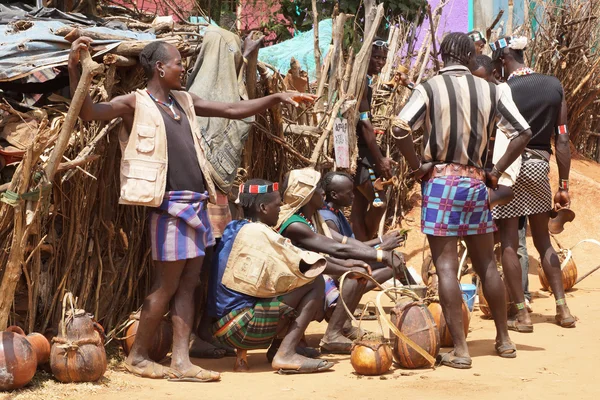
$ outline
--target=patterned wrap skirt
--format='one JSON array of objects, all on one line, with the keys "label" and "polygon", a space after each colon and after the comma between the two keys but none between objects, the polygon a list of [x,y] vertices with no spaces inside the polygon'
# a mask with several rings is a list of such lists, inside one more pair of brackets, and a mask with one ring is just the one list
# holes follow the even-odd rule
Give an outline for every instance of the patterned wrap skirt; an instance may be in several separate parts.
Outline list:
[{"label": "patterned wrap skirt", "polygon": [[206,248],[215,244],[206,207],[208,193],[198,193],[190,191],[170,191],[165,193],[163,203],[149,215],[149,226],[153,261],[173,261],[189,259],[204,256]]},{"label": "patterned wrap skirt", "polygon": [[234,348],[250,350],[255,349],[264,349],[270,346],[277,333],[277,330],[280,320],[286,317],[295,318],[296,314],[295,310],[279,300],[278,298],[259,300],[254,307],[248,307],[237,310],[234,310],[214,323],[213,328],[213,335],[221,342]]},{"label": "patterned wrap skirt", "polygon": [[514,197],[512,201],[505,205],[495,207],[492,211],[494,219],[505,219],[530,215],[552,211],[552,193],[549,178],[550,167],[548,161],[539,159],[523,157],[520,172],[513,187]]},{"label": "patterned wrap skirt", "polygon": [[496,231],[489,205],[488,192],[484,182],[474,178],[455,176],[444,176],[442,177],[435,177],[422,182],[422,195],[421,228],[423,234],[437,236],[464,236],[491,233]]}]

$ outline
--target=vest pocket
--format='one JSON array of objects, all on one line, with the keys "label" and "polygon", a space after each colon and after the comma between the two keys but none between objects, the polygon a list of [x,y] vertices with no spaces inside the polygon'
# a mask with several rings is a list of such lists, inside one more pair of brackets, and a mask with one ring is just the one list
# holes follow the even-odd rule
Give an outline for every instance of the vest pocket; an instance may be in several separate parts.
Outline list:
[{"label": "vest pocket", "polygon": [[158,182],[158,178],[166,167],[164,163],[153,162],[138,160],[123,160],[121,168],[121,198],[126,201],[138,203],[149,203],[161,195],[161,188],[157,186],[162,182]]},{"label": "vest pocket", "polygon": [[157,127],[153,126],[137,125],[136,128],[137,133],[136,144],[136,149],[140,152],[144,153],[148,153],[154,151],[155,147],[155,139]]}]

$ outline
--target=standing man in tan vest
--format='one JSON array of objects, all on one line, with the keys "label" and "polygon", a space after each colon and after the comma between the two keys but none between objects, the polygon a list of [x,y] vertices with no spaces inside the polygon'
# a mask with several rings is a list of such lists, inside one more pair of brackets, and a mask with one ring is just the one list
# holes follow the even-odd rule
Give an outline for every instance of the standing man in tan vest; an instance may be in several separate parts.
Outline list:
[{"label": "standing man in tan vest", "polygon": [[[162,41],[156,41],[146,46],[140,54],[140,61],[148,79],[147,88],[95,105],[88,95],[79,114],[83,120],[111,120],[118,117],[123,118],[123,128],[119,136],[122,151],[120,203],[153,207],[149,214],[152,251],[155,266],[153,287],[143,303],[138,332],[134,345],[125,363],[126,368],[135,375],[156,379],[169,378],[175,380],[201,382],[220,380],[220,373],[203,369],[191,363],[188,352],[189,340],[194,317],[194,291],[199,281],[199,276],[206,248],[215,245],[206,209],[207,200],[215,202],[215,189],[209,173],[205,156],[199,144],[201,136],[195,116],[211,116],[235,119],[248,117],[282,102],[313,101],[314,95],[281,93],[250,101],[223,103],[207,101],[181,90],[184,68],[177,48]],[[169,369],[149,359],[148,351],[161,319],[170,307],[174,330],[172,360]],[[80,50],[88,48],[92,40],[84,36],[73,43],[69,60],[69,73],[72,94],[80,79],[78,67]]]}]

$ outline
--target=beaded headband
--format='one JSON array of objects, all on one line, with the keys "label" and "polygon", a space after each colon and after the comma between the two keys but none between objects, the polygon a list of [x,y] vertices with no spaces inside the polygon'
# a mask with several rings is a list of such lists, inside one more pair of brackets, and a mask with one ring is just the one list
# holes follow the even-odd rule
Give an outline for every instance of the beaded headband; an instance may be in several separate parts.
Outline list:
[{"label": "beaded headband", "polygon": [[277,182],[267,185],[249,185],[245,184],[241,186],[239,191],[240,193],[259,194],[264,194],[273,192],[279,190],[279,184]]},{"label": "beaded headband", "polygon": [[485,38],[483,37],[482,33],[477,31],[470,34],[469,33],[469,37],[473,40],[473,42],[481,41],[484,43],[486,43],[487,42]]},{"label": "beaded headband", "polygon": [[522,50],[526,47],[528,42],[526,37],[509,37],[511,36],[499,39],[495,42],[489,45],[492,51],[499,50],[508,47],[515,50]]}]

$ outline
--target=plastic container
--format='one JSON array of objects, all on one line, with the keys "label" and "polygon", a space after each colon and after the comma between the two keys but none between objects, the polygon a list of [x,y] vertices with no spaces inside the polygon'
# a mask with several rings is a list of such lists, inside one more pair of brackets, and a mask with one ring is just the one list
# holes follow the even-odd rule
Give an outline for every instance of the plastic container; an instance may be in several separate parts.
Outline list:
[{"label": "plastic container", "polygon": [[476,289],[476,285],[471,284],[467,283],[460,283],[463,298],[467,303],[468,308],[470,312],[473,311],[474,303],[475,303]]}]

